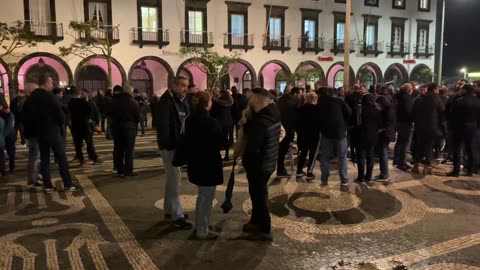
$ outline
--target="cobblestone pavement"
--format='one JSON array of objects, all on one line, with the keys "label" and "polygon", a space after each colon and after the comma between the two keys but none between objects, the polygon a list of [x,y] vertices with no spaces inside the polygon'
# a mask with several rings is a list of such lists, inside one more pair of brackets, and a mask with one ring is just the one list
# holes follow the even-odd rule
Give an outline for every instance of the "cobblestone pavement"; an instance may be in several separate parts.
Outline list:
[{"label": "cobblestone pavement", "polygon": [[[158,153],[154,134],[150,133],[145,137],[137,137],[135,168],[140,176],[124,179],[112,178],[112,143],[99,135],[95,137],[97,151],[105,161],[102,165],[86,165],[81,169],[76,162],[71,162],[71,174],[83,188],[79,192],[47,194],[26,186],[25,174],[26,160],[26,147],[18,146],[17,175],[5,178],[0,184],[0,269],[273,269],[480,269],[480,177],[447,178],[443,176],[447,168],[437,167],[433,176],[423,177],[413,175],[391,168],[393,183],[388,184],[360,185],[353,183],[347,188],[340,188],[338,174],[333,173],[329,187],[321,187],[318,178],[312,183],[298,183],[293,179],[272,179],[269,189],[274,239],[273,243],[245,241],[240,225],[248,221],[250,205],[245,175],[242,169],[237,170],[233,212],[224,215],[219,206],[223,202],[226,183],[217,189],[212,224],[222,232],[218,241],[194,241],[191,231],[178,231],[163,220],[163,203],[164,179],[163,166]],[[194,214],[196,188],[183,178],[181,199],[186,212],[193,218]],[[226,181],[231,171],[231,164],[226,163],[224,172]],[[73,146],[70,142],[67,149],[68,158],[73,158]],[[355,178],[356,170],[351,163],[349,173],[351,179]],[[61,181],[56,177],[57,185],[61,188]],[[53,165],[54,177],[59,175]]]}]

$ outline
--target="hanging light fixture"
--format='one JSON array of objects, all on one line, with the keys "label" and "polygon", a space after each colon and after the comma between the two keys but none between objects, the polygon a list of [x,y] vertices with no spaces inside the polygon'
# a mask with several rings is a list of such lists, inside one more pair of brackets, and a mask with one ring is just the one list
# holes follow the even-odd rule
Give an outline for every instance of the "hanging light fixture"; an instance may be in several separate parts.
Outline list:
[{"label": "hanging light fixture", "polygon": [[38,64],[40,67],[44,67],[45,65],[45,60],[44,62],[43,58],[40,58],[38,62]]}]

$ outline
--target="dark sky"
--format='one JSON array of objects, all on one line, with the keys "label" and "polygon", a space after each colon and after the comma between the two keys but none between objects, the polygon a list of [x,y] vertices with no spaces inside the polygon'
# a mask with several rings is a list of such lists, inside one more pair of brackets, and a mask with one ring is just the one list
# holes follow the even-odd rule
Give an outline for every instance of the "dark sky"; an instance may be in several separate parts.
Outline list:
[{"label": "dark sky", "polygon": [[462,67],[466,67],[469,73],[475,71],[480,72],[480,0],[446,0],[445,42],[448,46],[444,48],[443,74],[448,77],[457,75],[459,76],[463,75],[459,71]]}]

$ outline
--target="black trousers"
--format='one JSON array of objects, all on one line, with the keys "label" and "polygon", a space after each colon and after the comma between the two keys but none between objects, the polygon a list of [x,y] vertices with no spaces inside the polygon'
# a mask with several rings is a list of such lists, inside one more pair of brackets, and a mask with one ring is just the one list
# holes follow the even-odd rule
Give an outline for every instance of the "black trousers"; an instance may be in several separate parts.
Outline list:
[{"label": "black trousers", "polygon": [[268,189],[267,184],[271,174],[266,173],[257,171],[252,171],[247,169],[246,173],[249,187],[249,192],[252,204],[252,212],[250,222],[251,223],[257,226],[262,233],[271,233],[271,220],[269,211],[268,206]]},{"label": "black trousers", "polygon": [[231,128],[232,127],[222,127],[222,141],[224,148],[226,152],[225,153],[225,159],[228,159],[229,157],[229,136]]},{"label": "black trousers", "polygon": [[375,145],[359,147],[357,149],[357,155],[356,157],[357,159],[358,177],[357,177],[359,181],[364,181],[362,180],[370,181],[372,178],[373,169],[374,165],[375,149]]},{"label": "black trousers", "polygon": [[300,153],[298,158],[297,169],[297,174],[302,173],[306,160],[308,154],[309,157],[308,164],[307,163],[308,169],[310,169],[312,165],[315,158],[315,154],[318,142],[316,142],[304,143],[302,142],[298,144],[299,146]]},{"label": "black trousers", "polygon": [[68,163],[66,155],[65,150],[64,138],[59,134],[53,138],[45,139],[39,139],[38,142],[39,142],[41,171],[42,176],[45,189],[46,188],[50,188],[53,186],[51,182],[50,167],[50,151],[52,151],[57,162],[59,169],[60,174],[65,188],[68,188],[72,186],[71,178],[69,172]]},{"label": "black trousers", "polygon": [[15,128],[16,134],[20,133],[21,143],[23,145],[25,145],[26,141],[25,142],[24,131],[24,126],[23,122],[16,122],[15,124]]},{"label": "black trousers", "polygon": [[122,175],[127,175],[133,173],[133,159],[135,143],[137,132],[137,128],[126,128],[128,129],[123,129],[114,133],[113,137],[114,141],[114,166],[117,171],[117,174]]},{"label": "black trousers", "polygon": [[475,149],[474,143],[476,132],[476,127],[466,128],[462,130],[455,130],[453,133],[453,156],[454,172],[460,173],[462,146],[465,154],[464,161],[464,167],[468,173],[473,173],[475,168],[476,162],[476,157],[474,153]]},{"label": "black trousers", "polygon": [[83,161],[84,160],[83,151],[83,141],[87,142],[86,143],[87,152],[88,156],[89,159],[95,161],[98,159],[98,155],[96,153],[93,141],[93,134],[89,132],[83,132],[79,133],[78,131],[74,130],[72,130],[72,134],[73,140],[75,147],[76,156],[79,161]]},{"label": "black trousers", "polygon": [[285,135],[284,139],[280,142],[279,147],[279,153],[277,165],[277,171],[285,171],[285,163],[284,165],[285,160],[285,156],[287,153],[289,149],[290,144],[293,142],[295,134],[295,130],[293,129],[285,129]]},{"label": "black trousers", "polygon": [[433,157],[433,148],[436,137],[437,136],[427,136],[416,133],[415,136],[414,157],[414,161],[419,164],[424,158],[426,166],[427,165],[431,165],[431,161]]}]

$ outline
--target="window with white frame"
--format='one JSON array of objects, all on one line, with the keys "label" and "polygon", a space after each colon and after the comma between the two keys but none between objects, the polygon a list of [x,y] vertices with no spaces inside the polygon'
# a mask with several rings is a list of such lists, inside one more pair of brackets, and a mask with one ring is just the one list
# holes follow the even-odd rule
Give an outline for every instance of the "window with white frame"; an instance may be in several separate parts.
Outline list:
[{"label": "window with white frame", "polygon": [[91,21],[96,21],[101,25],[107,25],[109,20],[107,10],[107,3],[93,2],[89,2],[88,5],[89,10],[88,14],[89,14],[88,20]]},{"label": "window with white frame", "polygon": [[[304,34],[307,34],[308,40],[309,42],[314,41],[315,37],[316,29],[316,24],[314,20],[310,20],[306,19],[308,20],[304,20]],[[308,31],[308,35],[307,33]]]},{"label": "window with white frame", "polygon": [[424,11],[429,11],[430,7],[430,0],[419,0],[419,10]]},{"label": "window with white frame", "polygon": [[30,20],[34,23],[43,23],[47,22],[51,20],[50,7],[50,0],[29,0],[29,10]]},{"label": "window with white frame", "polygon": [[394,26],[393,29],[393,47],[394,51],[400,51],[401,49],[401,42],[403,34],[402,31],[402,27],[398,26]]},{"label": "window with white frame", "polygon": [[157,31],[158,25],[158,9],[155,7],[149,7],[143,6],[141,8],[142,24],[142,28],[144,32],[153,32]]},{"label": "window with white frame", "polygon": [[201,34],[203,30],[203,12],[201,11],[194,11],[190,10],[192,11],[188,11],[188,15],[189,31],[197,34],[197,33]]},{"label": "window with white frame", "polygon": [[378,0],[365,0],[365,5],[368,6],[373,6],[378,7]]},{"label": "window with white frame", "polygon": [[335,88],[338,88],[343,86],[344,84],[344,71],[338,71],[335,75],[334,80],[334,84]]},{"label": "window with white frame", "polygon": [[405,0],[393,0],[393,7],[396,8],[405,8]]},{"label": "window with white frame", "polygon": [[274,46],[280,46],[281,32],[281,18],[277,18],[273,17],[269,19],[269,34],[270,44]]},{"label": "window with white frame", "polygon": [[418,39],[418,45],[420,49],[425,49],[427,45],[427,38],[428,30],[424,28],[420,28],[419,30]]},{"label": "window with white frame", "polygon": [[231,28],[232,44],[237,45],[242,45],[244,42],[244,32],[245,34],[244,27],[244,15],[238,14],[232,14],[231,17]]},{"label": "window with white frame", "polygon": [[343,48],[345,33],[345,23],[343,22],[337,22],[336,25],[336,38],[335,36],[337,46]]}]

